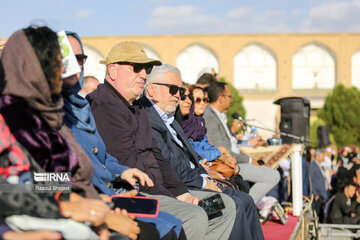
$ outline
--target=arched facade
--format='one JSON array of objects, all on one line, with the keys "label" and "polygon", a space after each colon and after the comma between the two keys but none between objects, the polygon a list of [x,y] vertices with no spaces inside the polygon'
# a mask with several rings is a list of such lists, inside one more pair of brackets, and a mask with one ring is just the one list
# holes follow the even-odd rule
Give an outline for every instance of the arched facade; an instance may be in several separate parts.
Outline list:
[{"label": "arched facade", "polygon": [[102,64],[99,64],[99,60],[104,60],[105,58],[104,57],[99,51],[92,47],[88,45],[84,45],[83,47],[84,51],[84,54],[88,56],[84,66],[84,76],[92,76],[96,77],[99,81],[101,83],[103,83],[105,76],[106,67]]},{"label": "arched facade", "polygon": [[358,49],[353,55],[351,61],[351,74],[352,72],[351,81],[352,85],[358,88],[360,88],[360,49]]},{"label": "arched facade", "polygon": [[292,59],[292,89],[331,89],[335,86],[336,82],[336,58],[334,53],[329,48],[324,45],[317,42],[312,43],[308,44],[298,50]]},{"label": "arched facade", "polygon": [[[194,81],[196,77],[196,73],[204,67],[210,67],[208,63],[204,64],[190,52],[205,52],[205,56],[209,54],[216,64],[219,76],[234,84],[237,80],[235,78],[235,56],[251,44],[256,43],[273,53],[276,63],[276,90],[265,91],[261,88],[257,89],[253,87],[249,89],[237,88],[245,100],[265,100],[274,101],[280,98],[290,96],[309,97],[312,106],[321,107],[325,97],[335,84],[343,84],[348,87],[356,84],[356,54],[360,47],[360,33],[345,33],[323,34],[305,33],[303,34],[225,34],[191,35],[163,35],[129,36],[82,37],[83,44],[94,47],[105,57],[115,44],[122,41],[134,41],[139,42],[150,48],[155,49],[162,62],[178,66],[183,72],[184,82],[191,78],[191,71]],[[316,59],[307,55],[307,47],[313,47],[319,53],[321,61],[315,61],[315,65],[322,61],[322,66],[314,66],[320,70],[315,69],[315,76],[308,63]],[[199,63],[203,65],[196,70],[189,70],[189,65],[195,66]],[[351,66],[353,61],[355,67]],[[193,65],[192,60],[196,59]],[[323,75],[330,75],[329,78]],[[354,61],[351,60],[354,55]]]},{"label": "arched facade", "polygon": [[210,67],[214,68],[217,73],[219,70],[219,66],[218,59],[214,52],[207,47],[201,44],[197,43],[183,49],[176,58],[176,65],[182,73],[182,77],[183,81],[188,82],[186,83],[194,84],[198,78],[198,73],[205,68]]},{"label": "arched facade", "polygon": [[269,49],[265,46],[261,44],[257,43],[253,43],[241,49],[235,56],[234,59],[234,86],[238,89],[250,91],[263,90],[276,90],[277,86],[277,66],[275,54]]},{"label": "arched facade", "polygon": [[[360,33],[330,33],[326,34],[304,33],[302,34],[219,34],[185,35],[162,35],[128,36],[82,37],[83,43],[88,46],[93,46],[105,56],[116,43],[123,41],[135,41],[143,44],[147,47],[155,49],[162,62],[178,66],[183,73],[183,80],[189,82],[195,82],[198,72],[205,67],[211,67],[213,62],[220,76],[230,83],[237,84],[238,79],[235,73],[239,66],[236,58],[246,51],[246,47],[252,46],[259,52],[259,48],[273,56],[275,60],[276,81],[266,81],[273,83],[271,91],[266,89],[263,82],[257,80],[258,85],[245,86],[238,88],[239,92],[244,98],[244,104],[247,114],[246,118],[253,118],[270,127],[275,126],[275,112],[273,102],[280,98],[294,96],[304,97],[310,100],[312,108],[317,109],[322,107],[326,96],[336,84],[343,84],[347,87],[354,85],[359,86],[360,66],[358,62],[360,46]],[[261,79],[255,73],[255,79]]]}]

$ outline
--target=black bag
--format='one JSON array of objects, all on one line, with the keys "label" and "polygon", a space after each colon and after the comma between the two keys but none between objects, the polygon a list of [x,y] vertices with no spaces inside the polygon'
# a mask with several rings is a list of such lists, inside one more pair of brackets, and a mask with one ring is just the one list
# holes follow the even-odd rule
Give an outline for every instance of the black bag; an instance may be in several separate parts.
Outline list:
[{"label": "black bag", "polygon": [[238,186],[238,190],[243,191],[241,192],[249,193],[250,187],[249,183],[244,180],[243,179],[241,175],[239,173],[238,175],[234,175],[230,178],[230,182],[237,185]]}]

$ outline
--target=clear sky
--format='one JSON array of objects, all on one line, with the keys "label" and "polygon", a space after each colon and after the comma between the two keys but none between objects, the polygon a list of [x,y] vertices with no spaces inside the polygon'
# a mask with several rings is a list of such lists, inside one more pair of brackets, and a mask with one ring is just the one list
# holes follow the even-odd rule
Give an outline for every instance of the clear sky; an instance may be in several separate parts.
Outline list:
[{"label": "clear sky", "polygon": [[0,37],[8,37],[16,30],[32,24],[43,25],[44,23],[55,31],[65,29],[77,32],[83,36],[128,35],[175,34],[245,33],[309,33],[360,32],[360,0],[126,0],[0,0]]}]

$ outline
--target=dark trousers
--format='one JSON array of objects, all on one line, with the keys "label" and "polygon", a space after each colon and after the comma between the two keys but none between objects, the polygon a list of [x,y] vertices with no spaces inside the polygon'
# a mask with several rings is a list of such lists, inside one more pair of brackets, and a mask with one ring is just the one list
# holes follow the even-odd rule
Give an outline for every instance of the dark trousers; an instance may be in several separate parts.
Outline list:
[{"label": "dark trousers", "polygon": [[231,197],[234,201],[237,209],[235,222],[229,239],[256,239],[263,240],[264,238],[256,207],[254,201],[250,195],[246,193],[232,189],[228,188],[220,187],[223,193],[224,193]]},{"label": "dark trousers", "polygon": [[324,223],[324,219],[325,215],[324,213],[325,207],[325,202],[324,202],[322,197],[321,197],[317,200],[314,199],[314,201],[313,206],[319,218],[319,223]]}]

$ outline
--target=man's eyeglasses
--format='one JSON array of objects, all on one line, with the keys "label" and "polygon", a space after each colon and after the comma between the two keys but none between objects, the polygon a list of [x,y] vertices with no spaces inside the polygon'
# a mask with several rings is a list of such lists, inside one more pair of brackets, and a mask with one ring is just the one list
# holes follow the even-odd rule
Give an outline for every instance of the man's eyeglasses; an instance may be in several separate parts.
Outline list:
[{"label": "man's eyeglasses", "polygon": [[200,104],[203,100],[204,104],[206,104],[210,101],[209,100],[208,98],[203,98],[197,97],[199,98],[195,98],[195,103],[198,104]]},{"label": "man's eyeglasses", "polygon": [[81,66],[85,64],[86,61],[88,56],[83,54],[76,54],[75,56],[79,65]]},{"label": "man's eyeglasses", "polygon": [[185,95],[185,94],[181,96],[181,100],[183,101],[187,98],[189,98],[192,102],[193,100],[193,94],[190,93],[190,94]]},{"label": "man's eyeglasses", "polygon": [[142,69],[145,69],[146,73],[146,74],[150,74],[152,70],[153,66],[153,65],[139,63],[125,62],[118,62],[115,64],[126,65],[131,65],[133,67],[133,71],[136,73],[138,73],[142,71]]},{"label": "man's eyeglasses", "polygon": [[180,96],[180,97],[184,95],[186,91],[186,89],[181,87],[179,87],[176,85],[171,84],[159,83],[152,83],[158,85],[165,86],[169,87],[169,92],[171,95],[175,95],[179,90]]}]

